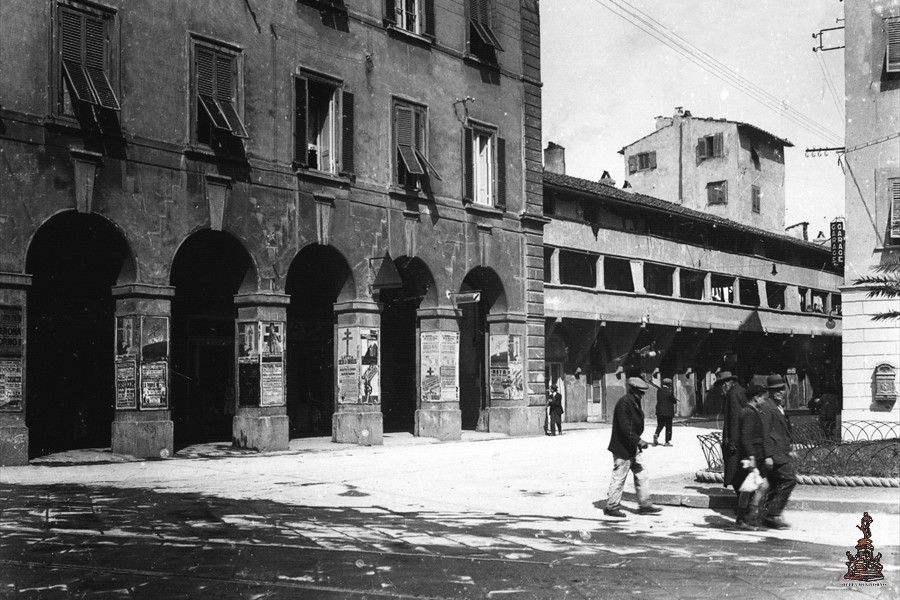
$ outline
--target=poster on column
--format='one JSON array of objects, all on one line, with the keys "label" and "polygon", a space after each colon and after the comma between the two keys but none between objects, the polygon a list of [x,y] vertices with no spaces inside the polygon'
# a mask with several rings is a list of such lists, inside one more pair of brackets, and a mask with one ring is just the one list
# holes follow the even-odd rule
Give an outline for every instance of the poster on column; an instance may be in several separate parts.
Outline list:
[{"label": "poster on column", "polygon": [[143,362],[147,363],[151,362],[166,361],[168,358],[168,317],[143,317],[141,328],[141,357]]},{"label": "poster on column", "polygon": [[115,409],[137,409],[136,393],[137,379],[137,359],[133,356],[118,356],[116,359],[116,400]]},{"label": "poster on column", "polygon": [[517,335],[490,335],[490,399],[521,399],[523,395],[523,375],[521,351],[521,338]]},{"label": "poster on column", "polygon": [[24,339],[23,322],[23,314],[22,307],[18,306],[0,306],[0,357],[9,358],[21,358],[23,355],[23,343]]},{"label": "poster on column", "polygon": [[140,409],[145,410],[165,409],[168,408],[167,396],[167,361],[154,361],[152,362],[142,362],[140,371],[141,387],[141,402]]},{"label": "poster on column", "polygon": [[440,353],[441,401],[450,402],[457,402],[459,399],[459,371],[458,366],[459,344],[459,332],[441,332]]},{"label": "poster on column", "polygon": [[261,391],[260,404],[266,406],[283,405],[285,401],[284,384],[284,346],[283,342],[284,328],[284,322],[263,322],[262,327],[263,334],[261,347],[262,361],[260,367],[260,373]]},{"label": "poster on column", "polygon": [[360,379],[360,403],[371,404],[379,404],[380,390],[379,329],[373,328],[359,328],[360,341],[359,345],[361,370]]},{"label": "poster on column", "polygon": [[340,403],[359,403],[359,327],[339,327],[337,331],[338,358],[337,373]]},{"label": "poster on column", "polygon": [[0,411],[22,411],[23,367],[23,363],[22,359],[2,359],[0,362]]},{"label": "poster on column", "polygon": [[420,378],[421,398],[422,402],[441,402],[441,331],[421,331],[420,336]]},{"label": "poster on column", "polygon": [[259,322],[253,321],[251,322],[237,322],[238,347],[237,354],[238,399],[241,406],[260,406],[260,347]]},{"label": "poster on column", "polygon": [[116,317],[116,356],[136,356],[139,348],[138,342],[140,337],[138,320],[136,316]]}]

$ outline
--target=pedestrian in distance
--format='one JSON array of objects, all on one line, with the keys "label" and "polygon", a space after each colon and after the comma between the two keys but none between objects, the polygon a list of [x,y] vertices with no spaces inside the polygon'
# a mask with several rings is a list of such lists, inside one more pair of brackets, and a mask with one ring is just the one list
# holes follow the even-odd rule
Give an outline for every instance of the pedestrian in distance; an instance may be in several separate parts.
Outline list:
[{"label": "pedestrian in distance", "polygon": [[625,513],[619,510],[627,474],[632,471],[639,507],[637,513],[642,514],[657,514],[662,510],[650,502],[649,476],[644,466],[642,451],[650,445],[641,438],[644,428],[644,415],[641,405],[641,399],[649,386],[643,379],[632,377],[626,380],[627,393],[615,404],[611,437],[608,449],[613,455],[614,465],[609,488],[607,504],[603,511],[605,515],[620,518],[626,517]]},{"label": "pedestrian in distance", "polygon": [[745,473],[741,468],[738,447],[740,432],[740,415],[741,411],[747,403],[745,389],[737,383],[737,378],[729,371],[717,372],[715,385],[719,387],[723,400],[723,415],[722,450],[724,477],[723,485],[727,487],[732,486],[737,495]]},{"label": "pedestrian in distance", "polygon": [[749,479],[745,478],[739,493],[735,525],[737,529],[757,530],[761,519],[760,511],[769,488],[764,461],[763,442],[763,428],[760,412],[767,399],[767,390],[762,386],[754,384],[747,389],[748,404],[740,413],[740,431],[739,454],[742,465],[747,472],[756,469],[760,479],[751,491],[747,485]]},{"label": "pedestrian in distance", "polygon": [[551,385],[550,390],[548,407],[549,405],[550,429],[549,435],[557,435],[556,431],[560,435],[562,434],[561,423],[561,417],[564,411],[562,404],[562,397],[556,385]]},{"label": "pedestrian in distance", "polygon": [[837,441],[839,438],[837,427],[837,417],[841,410],[841,398],[837,395],[835,386],[827,386],[820,399],[819,423],[827,440],[832,440]]},{"label": "pedestrian in distance", "polygon": [[677,403],[677,399],[672,391],[672,386],[673,382],[671,378],[664,378],[662,382],[662,387],[658,389],[657,394],[656,414],[657,420],[657,427],[653,439],[653,445],[657,447],[659,434],[665,427],[665,446],[671,446],[673,419],[675,415],[675,407]]},{"label": "pedestrian in distance", "polygon": [[769,485],[762,522],[769,527],[777,529],[785,529],[790,526],[783,519],[782,514],[793,490],[797,483],[796,469],[794,465],[795,455],[792,450],[792,440],[789,420],[784,412],[783,406],[786,395],[786,385],[780,375],[769,375],[766,380],[767,400],[762,406],[760,413],[763,432],[763,449],[764,465]]}]

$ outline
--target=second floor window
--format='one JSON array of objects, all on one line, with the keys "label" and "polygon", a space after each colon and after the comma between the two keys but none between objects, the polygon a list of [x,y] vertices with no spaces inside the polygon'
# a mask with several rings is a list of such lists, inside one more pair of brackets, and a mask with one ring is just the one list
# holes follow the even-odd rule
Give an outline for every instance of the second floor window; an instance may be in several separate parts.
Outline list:
[{"label": "second floor window", "polygon": [[645,152],[630,156],[629,156],[628,161],[629,173],[634,173],[643,170],[655,169],[657,165],[656,152]]},{"label": "second floor window", "polygon": [[421,178],[429,175],[439,180],[442,178],[427,158],[427,111],[424,107],[397,100],[394,104],[394,141],[396,148],[396,158],[395,183],[404,187],[416,189],[420,188]]},{"label": "second floor window", "polygon": [[419,35],[434,35],[434,0],[386,0],[386,20],[391,23],[397,28]]},{"label": "second floor window", "polygon": [[728,201],[728,188],[727,181],[722,181],[718,182],[707,183],[708,205],[725,205]]},{"label": "second floor window", "polygon": [[247,138],[248,134],[239,113],[241,91],[239,83],[239,56],[235,52],[209,44],[196,42],[194,47],[195,67],[196,117],[196,141],[205,144],[213,144],[219,141],[225,141],[225,136],[240,138]]},{"label": "second floor window", "polygon": [[59,14],[59,68],[63,84],[60,88],[61,102],[61,113],[75,116],[78,106],[91,106],[97,109],[120,110],[120,106],[109,76],[110,50],[108,27],[113,17],[102,13],[88,12],[61,6]]},{"label": "second floor window", "polygon": [[761,192],[759,186],[753,185],[751,188],[751,208],[752,212],[757,214],[761,212]]},{"label": "second floor window", "polygon": [[464,132],[464,200],[475,204],[505,208],[506,198],[505,140],[496,136],[496,131],[485,127],[465,127]]},{"label": "second floor window", "polygon": [[718,133],[698,138],[697,147],[697,161],[698,163],[705,159],[710,158],[720,157],[724,156],[724,137],[722,133]]},{"label": "second floor window", "polygon": [[481,59],[491,62],[496,62],[496,52],[504,51],[494,30],[494,8],[492,0],[468,0],[469,32],[469,50],[471,54]]},{"label": "second floor window", "polygon": [[295,78],[295,162],[300,167],[332,174],[352,174],[354,169],[354,95],[343,88],[341,81],[305,72]]}]

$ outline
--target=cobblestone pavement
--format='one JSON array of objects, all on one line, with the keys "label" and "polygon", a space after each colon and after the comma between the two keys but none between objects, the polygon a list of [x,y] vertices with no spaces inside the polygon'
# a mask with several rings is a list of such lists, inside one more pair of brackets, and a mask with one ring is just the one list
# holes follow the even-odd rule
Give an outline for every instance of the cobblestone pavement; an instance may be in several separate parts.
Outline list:
[{"label": "cobblestone pavement", "polygon": [[[0,598],[450,598],[755,598],[812,599],[846,597],[843,548],[780,538],[777,532],[738,532],[728,529],[730,518],[709,510],[669,508],[660,516],[629,515],[626,521],[607,519],[597,510],[595,518],[486,513],[470,510],[400,511],[382,506],[323,507],[187,493],[163,492],[149,488],[75,484],[0,484]],[[900,571],[897,547],[880,545],[876,537],[876,549],[884,554],[885,582],[853,588],[854,597],[897,598]],[[365,501],[367,491],[350,485],[342,493],[348,500]],[[822,515],[821,520],[852,519],[856,516]]]}]

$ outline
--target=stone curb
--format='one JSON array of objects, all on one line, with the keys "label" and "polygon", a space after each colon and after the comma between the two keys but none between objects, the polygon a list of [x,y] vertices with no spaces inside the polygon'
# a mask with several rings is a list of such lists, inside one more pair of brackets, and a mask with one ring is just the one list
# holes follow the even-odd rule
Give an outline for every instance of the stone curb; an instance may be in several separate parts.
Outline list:
[{"label": "stone curb", "polygon": [[[866,512],[888,514],[900,514],[900,503],[880,500],[868,501],[848,501],[832,499],[815,499],[791,498],[788,505],[789,509],[815,512],[858,513]],[[673,492],[651,492],[652,501],[656,504],[666,506],[676,506],[692,508],[734,510],[736,506],[736,496],[732,493],[697,494]],[[636,496],[632,493],[627,493],[623,495],[627,500],[636,501]]]},{"label": "stone curb", "polygon": [[[895,488],[900,487],[900,478],[878,477],[812,475],[798,474],[798,483],[805,485],[823,485],[849,487],[884,487]],[[701,470],[695,473],[695,480],[704,483],[717,483],[721,484],[724,480],[723,473]]]}]

